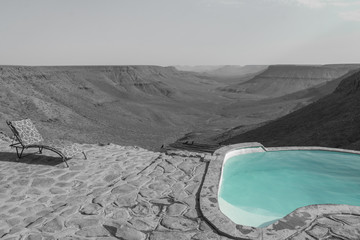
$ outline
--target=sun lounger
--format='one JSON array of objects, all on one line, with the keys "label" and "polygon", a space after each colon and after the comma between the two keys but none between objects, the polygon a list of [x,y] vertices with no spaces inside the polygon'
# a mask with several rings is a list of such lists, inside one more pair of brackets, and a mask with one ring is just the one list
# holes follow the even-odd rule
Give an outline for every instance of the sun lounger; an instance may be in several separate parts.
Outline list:
[{"label": "sun lounger", "polygon": [[33,148],[37,148],[39,152],[35,152],[41,154],[43,149],[46,149],[54,152],[60,156],[67,167],[68,167],[67,160],[71,159],[75,154],[82,152],[86,160],[86,154],[75,144],[64,144],[59,141],[55,143],[44,144],[44,140],[30,119],[23,119],[25,120],[13,121],[6,121],[9,127],[14,134],[13,143],[9,146],[16,148],[17,155],[19,159],[22,157],[29,155],[22,155],[25,149]]}]

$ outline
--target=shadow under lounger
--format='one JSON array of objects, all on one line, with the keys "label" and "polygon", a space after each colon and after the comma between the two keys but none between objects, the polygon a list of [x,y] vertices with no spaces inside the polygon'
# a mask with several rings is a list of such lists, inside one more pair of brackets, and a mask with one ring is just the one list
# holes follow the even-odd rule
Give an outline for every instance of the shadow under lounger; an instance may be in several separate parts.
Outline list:
[{"label": "shadow under lounger", "polygon": [[13,141],[17,141],[9,146],[11,147],[15,147],[19,159],[30,154],[23,155],[25,149],[33,148],[37,148],[39,152],[31,153],[31,154],[42,153],[43,149],[49,150],[59,155],[62,159],[66,166],[68,168],[67,160],[71,159],[75,155],[81,152],[87,160],[85,153],[75,144],[65,144],[59,141],[49,144],[43,144],[44,140],[30,119],[23,119],[25,120],[13,121],[6,121],[9,127],[14,135]]}]

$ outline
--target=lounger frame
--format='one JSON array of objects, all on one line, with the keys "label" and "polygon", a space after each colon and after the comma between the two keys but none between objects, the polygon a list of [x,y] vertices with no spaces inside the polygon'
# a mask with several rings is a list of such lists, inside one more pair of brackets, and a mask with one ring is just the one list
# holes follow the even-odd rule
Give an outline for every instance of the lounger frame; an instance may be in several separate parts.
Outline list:
[{"label": "lounger frame", "polygon": [[[16,151],[18,159],[19,159],[26,156],[34,154],[42,154],[42,150],[44,149],[49,150],[59,155],[62,159],[66,166],[66,167],[70,167],[66,161],[72,158],[67,158],[60,150],[50,146],[39,144],[24,145],[16,128],[12,125],[11,121],[5,121],[13,133],[14,134],[13,143],[9,146],[16,148]],[[31,153],[29,154],[23,155],[24,150],[31,148],[38,148],[38,152]],[[82,155],[83,153],[85,159],[87,159],[87,157],[83,151],[82,150]],[[14,141],[18,141],[16,142],[14,144]]]}]

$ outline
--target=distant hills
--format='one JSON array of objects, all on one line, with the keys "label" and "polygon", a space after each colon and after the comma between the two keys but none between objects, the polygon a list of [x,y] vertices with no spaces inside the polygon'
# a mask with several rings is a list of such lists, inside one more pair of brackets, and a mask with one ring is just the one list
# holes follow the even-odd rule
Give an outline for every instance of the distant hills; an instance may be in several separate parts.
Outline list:
[{"label": "distant hills", "polygon": [[[187,134],[197,141],[214,136],[216,141],[223,141],[242,132],[283,116],[311,103],[334,90],[342,79],[356,69],[355,65],[328,65],[320,66],[223,66],[205,73],[186,71],[180,71],[174,67],[144,66],[68,66],[56,67],[0,66],[0,131],[11,135],[5,120],[31,118],[46,138],[66,139],[78,142],[99,143],[111,142],[123,145],[136,145],[150,149],[157,149],[162,145],[171,143]],[[252,91],[236,91],[245,85]],[[276,85],[281,89],[272,94],[269,89],[275,89]],[[229,132],[221,138],[215,137],[224,132]],[[264,81],[264,76],[271,76],[268,82]],[[295,84],[287,84],[295,81],[294,75],[298,77]]]},{"label": "distant hills", "polygon": [[227,65],[208,71],[204,72],[204,74],[206,74],[210,76],[227,77],[245,76],[246,75],[257,74],[267,69],[269,67],[266,65],[248,65],[242,66]]},{"label": "distant hills", "polygon": [[[266,65],[247,65],[243,66],[235,65],[225,65],[213,66],[209,66],[203,65],[205,66],[175,66],[175,68],[181,71],[185,71],[197,73],[201,76],[216,78],[229,79],[237,79],[241,82],[245,79],[247,80],[263,71],[269,67]],[[239,83],[239,81],[236,82]]]},{"label": "distant hills", "polygon": [[174,66],[177,70],[182,71],[187,71],[192,72],[203,73],[217,69],[222,67],[222,65],[199,65],[195,66],[187,65],[177,65],[175,66]]},{"label": "distant hills", "polygon": [[266,70],[255,76],[251,79],[245,82],[233,84],[222,89],[224,91],[228,91],[240,93],[254,94],[268,98],[269,97],[278,97],[296,92],[316,86],[340,77],[352,70],[360,67],[359,65],[325,65],[317,66],[309,65],[311,66],[301,65],[274,65],[268,67]]},{"label": "distant hills", "polygon": [[307,106],[258,128],[239,135],[234,136],[222,142],[224,144],[231,144],[240,142],[255,141],[261,142],[266,146],[292,146],[296,145],[305,146],[319,146],[344,148],[360,150],[360,70],[341,80],[341,82],[332,93]]}]

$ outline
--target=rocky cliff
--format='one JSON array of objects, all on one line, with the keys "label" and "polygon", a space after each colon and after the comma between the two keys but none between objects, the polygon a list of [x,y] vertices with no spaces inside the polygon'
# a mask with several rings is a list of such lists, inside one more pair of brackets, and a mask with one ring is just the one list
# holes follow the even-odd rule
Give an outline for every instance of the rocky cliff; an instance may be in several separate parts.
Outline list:
[{"label": "rocky cliff", "polygon": [[223,144],[231,144],[240,142],[257,141],[262,143],[266,146],[292,146],[296,145],[305,146],[317,146],[336,147],[354,149],[360,150],[360,71],[357,72],[342,80],[334,92],[303,108],[259,128],[231,138],[223,142]]}]

